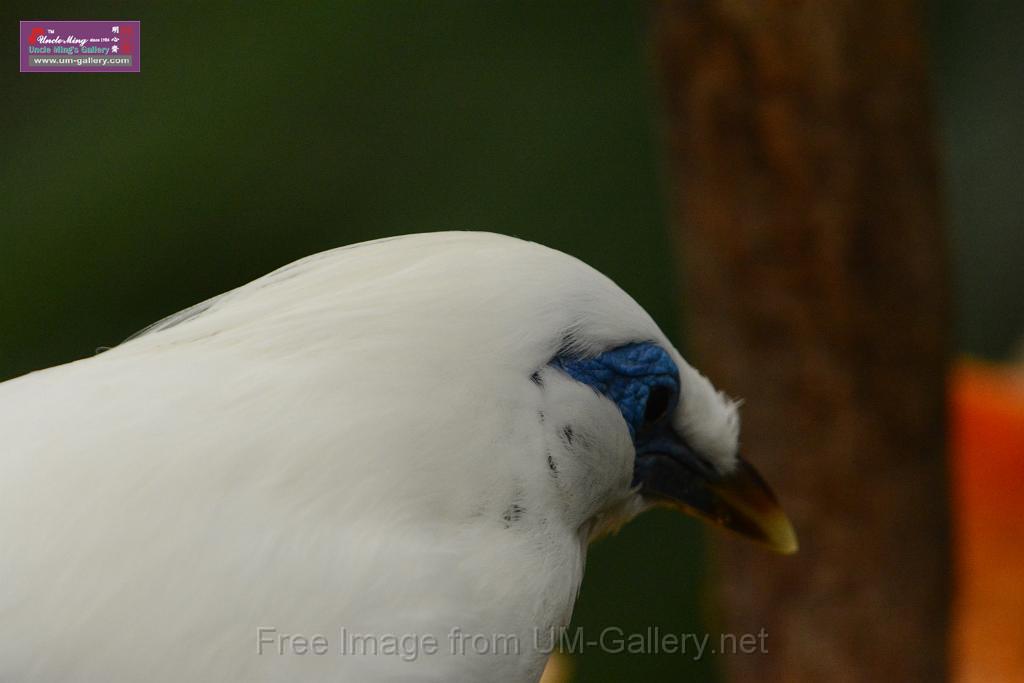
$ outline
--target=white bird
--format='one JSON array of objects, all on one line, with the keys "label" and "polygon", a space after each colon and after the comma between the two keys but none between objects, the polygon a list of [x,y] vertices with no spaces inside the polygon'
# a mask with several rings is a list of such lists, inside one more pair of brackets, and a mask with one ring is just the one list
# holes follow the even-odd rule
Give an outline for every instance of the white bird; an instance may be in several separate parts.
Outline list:
[{"label": "white bird", "polygon": [[548,655],[534,635],[568,623],[581,581],[588,543],[655,504],[672,504],[790,552],[796,545],[792,529],[764,484],[739,457],[737,407],[682,358],[644,310],[610,280],[571,256],[532,243],[487,233],[449,232],[384,239],[313,255],[162,321],[103,354],[0,383],[0,681],[207,681],[252,683],[262,681],[537,681]]}]

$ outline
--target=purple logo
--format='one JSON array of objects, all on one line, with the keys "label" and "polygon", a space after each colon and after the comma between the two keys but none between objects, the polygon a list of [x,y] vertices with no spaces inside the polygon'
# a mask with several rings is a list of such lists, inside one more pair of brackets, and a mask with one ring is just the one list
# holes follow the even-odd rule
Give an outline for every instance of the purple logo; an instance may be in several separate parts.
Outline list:
[{"label": "purple logo", "polygon": [[141,55],[141,33],[139,21],[20,21],[20,72],[140,72]]}]

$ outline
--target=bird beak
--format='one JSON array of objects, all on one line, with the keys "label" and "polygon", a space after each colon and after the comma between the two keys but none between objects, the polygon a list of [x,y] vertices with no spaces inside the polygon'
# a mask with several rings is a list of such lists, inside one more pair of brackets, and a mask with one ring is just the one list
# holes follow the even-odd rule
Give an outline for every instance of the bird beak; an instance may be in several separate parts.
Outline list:
[{"label": "bird beak", "polygon": [[655,504],[672,507],[762,543],[781,554],[791,554],[797,551],[798,543],[791,523],[779,505],[774,494],[757,471],[743,459],[738,459],[735,469],[724,475],[720,474],[709,464],[684,446],[671,449],[671,453],[660,452],[638,455],[636,476],[639,481],[641,494]]}]

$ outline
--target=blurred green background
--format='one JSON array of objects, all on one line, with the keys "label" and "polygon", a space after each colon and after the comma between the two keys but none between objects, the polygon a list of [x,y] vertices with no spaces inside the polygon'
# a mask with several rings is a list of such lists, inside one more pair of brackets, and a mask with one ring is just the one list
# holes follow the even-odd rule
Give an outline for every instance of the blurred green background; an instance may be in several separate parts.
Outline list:
[{"label": "blurred green background", "polygon": [[[445,229],[485,229],[534,239],[575,254],[617,280],[675,337],[679,291],[671,260],[657,124],[657,97],[649,62],[648,5],[634,2],[389,1],[340,3],[151,3],[146,8],[118,2],[5,2],[0,12],[7,35],[0,86],[6,100],[0,117],[0,379],[90,354],[173,311],[237,285],[301,256],[343,244],[394,234]],[[1024,47],[1019,39],[1024,3],[945,0],[928,4],[941,150],[946,170],[960,350],[989,357],[1007,356],[1024,330],[1024,235],[1020,161],[1024,154]],[[595,632],[611,624],[633,632],[655,623],[665,631],[692,632],[710,628],[699,598],[703,551],[695,522],[653,513],[593,549],[575,621]],[[37,18],[121,18],[142,20],[142,74],[17,74],[16,21]],[[708,680],[716,665],[683,657],[609,655],[592,650],[576,661],[580,680]]]}]

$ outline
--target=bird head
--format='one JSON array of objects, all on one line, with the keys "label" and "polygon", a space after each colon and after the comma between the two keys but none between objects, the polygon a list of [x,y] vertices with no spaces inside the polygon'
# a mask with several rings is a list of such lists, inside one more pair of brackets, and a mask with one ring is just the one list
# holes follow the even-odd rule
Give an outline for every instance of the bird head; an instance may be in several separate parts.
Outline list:
[{"label": "bird head", "polygon": [[686,362],[642,307],[606,277],[571,257],[537,245],[500,238],[514,264],[528,255],[529,274],[521,276],[517,291],[506,298],[520,300],[518,308],[531,318],[522,325],[533,324],[535,348],[526,356],[541,364],[530,375],[549,424],[548,461],[553,475],[570,477],[560,488],[577,515],[589,521],[591,539],[617,527],[650,507],[671,507],[747,537],[782,553],[796,552],[797,540],[791,524],[765,480],[740,454],[738,404],[713,387],[708,379]]},{"label": "bird head", "polygon": [[[637,341],[615,346],[597,354],[562,353],[553,358],[550,365],[569,379],[591,388],[598,399],[612,404],[622,418],[613,428],[627,430],[632,451],[631,490],[641,504],[623,507],[628,511],[659,505],[674,508],[755,540],[785,554],[797,551],[796,535],[768,485],[753,466],[738,454],[739,421],[736,403],[713,389],[709,381],[680,359],[675,350],[655,341]],[[626,520],[612,518],[612,527]]]}]

